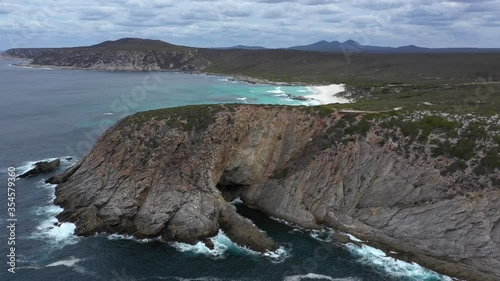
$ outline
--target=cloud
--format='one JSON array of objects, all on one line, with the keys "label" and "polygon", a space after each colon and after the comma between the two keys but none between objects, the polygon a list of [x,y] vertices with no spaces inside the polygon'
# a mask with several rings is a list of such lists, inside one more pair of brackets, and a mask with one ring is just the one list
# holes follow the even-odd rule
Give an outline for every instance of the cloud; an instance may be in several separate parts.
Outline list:
[{"label": "cloud", "polygon": [[3,0],[0,4],[0,36],[8,39],[0,41],[0,50],[16,47],[68,46],[89,45],[105,40],[127,37],[145,37],[162,40],[176,44],[204,47],[226,46],[243,44],[273,47],[283,47],[306,44],[322,40],[332,41],[353,39],[361,41],[365,44],[398,46],[412,44],[433,47],[462,46],[485,47],[500,47],[496,34],[499,26],[500,0],[350,0],[201,0],[180,1],[172,0],[98,0],[22,0]]}]

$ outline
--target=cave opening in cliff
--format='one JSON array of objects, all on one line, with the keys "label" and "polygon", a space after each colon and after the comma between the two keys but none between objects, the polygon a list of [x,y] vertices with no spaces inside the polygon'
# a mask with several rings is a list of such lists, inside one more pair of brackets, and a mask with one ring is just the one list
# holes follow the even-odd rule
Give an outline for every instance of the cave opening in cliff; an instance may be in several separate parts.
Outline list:
[{"label": "cave opening in cliff", "polygon": [[216,186],[219,190],[226,201],[230,202],[240,197],[241,192],[250,185],[248,178],[242,170],[238,169],[232,170],[225,170],[221,176]]}]

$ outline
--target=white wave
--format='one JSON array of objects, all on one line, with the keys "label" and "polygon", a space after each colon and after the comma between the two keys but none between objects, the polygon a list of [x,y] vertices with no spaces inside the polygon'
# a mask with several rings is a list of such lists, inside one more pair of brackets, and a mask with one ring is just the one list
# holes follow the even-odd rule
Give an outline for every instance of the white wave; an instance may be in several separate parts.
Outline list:
[{"label": "white wave", "polygon": [[64,266],[72,268],[75,271],[81,274],[96,276],[96,273],[87,271],[83,266],[78,265],[79,262],[84,261],[84,260],[76,258],[72,256],[69,259],[63,260],[58,261],[47,265],[44,267],[51,267]]},{"label": "white wave", "polygon": [[284,246],[280,246],[277,250],[273,251],[268,251],[263,254],[263,255],[267,257],[274,263],[280,263],[284,261],[289,257],[291,256],[290,250],[285,248]]},{"label": "white wave", "polygon": [[61,260],[50,264],[45,267],[65,266],[70,267],[71,267],[75,265],[81,261],[83,260],[76,258],[72,256],[70,259],[65,260]]},{"label": "white wave", "polygon": [[306,90],[297,90],[297,92],[302,93],[309,92]]},{"label": "white wave", "polygon": [[220,232],[214,237],[210,238],[210,239],[214,245],[214,249],[209,248],[202,242],[198,242],[197,244],[193,245],[188,244],[179,242],[174,242],[170,244],[180,252],[191,252],[197,254],[201,254],[209,256],[215,258],[224,258],[226,251],[235,244],[221,231]]},{"label": "white wave", "polygon": [[28,65],[16,64],[10,64],[12,65],[8,65],[14,67],[26,68],[30,69],[34,69],[36,67],[26,66]]},{"label": "white wave", "polygon": [[71,165],[76,164],[74,163],[78,162],[78,158],[74,156],[62,156],[58,158],[60,159],[62,164]]},{"label": "white wave", "polygon": [[78,239],[74,234],[75,228],[76,230],[76,225],[72,223],[59,223],[56,217],[52,217],[41,222],[36,228],[37,231],[29,237],[33,239],[38,239],[47,240],[47,242],[55,246],[59,247],[63,247],[63,246],[77,243]]},{"label": "white wave", "polygon": [[284,281],[299,281],[303,279],[311,279],[320,280],[339,281],[356,281],[360,279],[356,278],[352,278],[350,277],[344,278],[335,278],[325,275],[318,274],[312,273],[308,273],[310,274],[302,275],[297,275],[289,276],[285,277]]},{"label": "white wave", "polygon": [[36,209],[35,213],[37,216],[41,216],[45,215],[54,216],[60,213],[63,209],[60,207],[56,205],[49,205],[51,206],[40,207]]},{"label": "white wave", "polygon": [[16,269],[20,270],[21,269],[33,269],[37,270],[41,269],[41,267],[35,266],[23,266],[17,267],[16,265]]},{"label": "white wave", "polygon": [[[31,234],[30,238],[44,240],[56,248],[61,248],[65,246],[77,243],[79,239],[74,233],[76,226],[75,224],[66,222],[61,224],[55,216],[64,210],[60,207],[52,204],[47,206],[36,208],[35,213],[37,216],[42,217],[41,223],[36,227],[36,231]],[[55,196],[53,190],[52,192],[51,203]],[[47,185],[54,190],[55,185]]]},{"label": "white wave", "polygon": [[452,279],[446,276],[444,276],[425,268],[415,263],[409,263],[387,256],[383,251],[363,244],[361,248],[350,243],[346,245],[349,250],[356,255],[359,256],[359,261],[364,264],[372,266],[382,270],[386,273],[396,277],[409,277],[415,280],[423,280],[432,278],[447,281],[452,281]]},{"label": "white wave", "polygon": [[282,87],[277,87],[273,90],[267,91],[265,92],[271,93],[280,94],[284,95],[286,93],[280,88]]},{"label": "white wave", "polygon": [[110,112],[106,112],[108,113],[104,113],[103,115],[114,115],[114,113]]},{"label": "white wave", "polygon": [[283,262],[286,258],[290,256],[290,250],[286,249],[284,246],[280,246],[277,250],[273,251],[268,251],[262,254],[260,253],[241,246],[233,242],[226,236],[222,230],[219,230],[219,232],[215,237],[209,238],[212,242],[214,246],[214,250],[209,248],[201,241],[194,245],[178,242],[173,242],[169,244],[181,252],[188,252],[205,255],[217,259],[221,259],[226,257],[229,250],[242,253],[247,254],[258,256],[263,256],[268,258],[274,263],[279,263]]},{"label": "white wave", "polygon": [[161,280],[164,279],[170,280],[173,278],[174,278],[179,281],[224,281],[228,280],[233,281],[237,281],[234,279],[223,279],[211,277],[203,277],[193,278],[175,277],[166,277],[164,278],[160,277],[156,277]]},{"label": "white wave", "polygon": [[359,242],[365,242],[359,239],[353,235],[346,233],[343,234],[347,235],[352,241]]},{"label": "white wave", "polygon": [[47,212],[43,212],[44,208],[48,208],[53,210],[55,212],[56,208],[58,208],[56,213],[51,214],[54,215],[59,214],[60,210],[58,206],[53,205],[53,203],[56,197],[55,194],[55,188],[58,186],[55,184],[45,183],[45,179],[42,178],[41,180],[37,182],[35,186],[38,188],[41,188],[50,190],[49,197],[47,201],[47,203],[51,205],[43,207],[38,208],[35,212],[38,216],[39,215],[47,214]]},{"label": "white wave", "polygon": [[243,204],[243,202],[240,198],[239,196],[238,198],[237,198],[230,202],[230,204],[234,204],[232,205],[239,204]]},{"label": "white wave", "polygon": [[310,234],[311,237],[319,241],[326,242],[330,242],[332,241],[331,236],[334,232],[333,229],[329,228],[323,228],[319,230],[312,230]]},{"label": "white wave", "polygon": [[345,91],[345,84],[333,84],[326,86],[311,86],[306,88],[315,94],[305,96],[315,100],[321,104],[342,103],[349,103],[353,101],[337,96],[338,93]]},{"label": "white wave", "polygon": [[235,99],[240,100],[244,102],[244,103],[248,103],[247,98],[245,97],[241,97],[243,98],[237,98]]},{"label": "white wave", "polygon": [[[149,243],[153,241],[161,241],[161,239],[160,237],[156,238],[150,238],[142,239],[138,239],[131,235],[112,234],[105,234],[107,239],[110,240],[129,240],[134,241],[140,243]],[[95,235],[97,236],[101,235],[99,234]]]}]

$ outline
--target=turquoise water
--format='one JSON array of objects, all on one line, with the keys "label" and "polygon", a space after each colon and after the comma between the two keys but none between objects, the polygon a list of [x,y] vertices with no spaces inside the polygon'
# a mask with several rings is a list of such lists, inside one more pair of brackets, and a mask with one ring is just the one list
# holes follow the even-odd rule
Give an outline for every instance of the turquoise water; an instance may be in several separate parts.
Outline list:
[{"label": "turquoise water", "polygon": [[[100,235],[85,238],[73,236],[74,225],[70,224],[54,227],[55,215],[62,210],[52,204],[55,186],[42,183],[49,175],[17,181],[16,199],[18,224],[16,231],[17,274],[7,273],[6,260],[7,249],[6,212],[0,210],[0,256],[4,257],[0,270],[0,280],[62,280],[66,281],[107,280],[121,281],[128,280],[298,280],[419,281],[450,280],[415,264],[409,264],[386,257],[378,250],[366,247],[360,248],[332,243],[329,237],[333,230],[327,229],[315,232],[306,231],[272,219],[261,213],[235,202],[239,212],[250,219],[281,245],[279,252],[262,255],[247,250],[234,244],[222,233],[213,238],[216,249],[212,251],[201,244],[191,245],[150,240],[137,241],[129,237]],[[278,87],[270,85],[256,85],[232,81],[228,78],[178,73],[141,73],[56,70],[22,68],[9,66],[13,61],[0,61],[0,118],[2,125],[0,132],[0,183],[7,183],[6,172],[8,167],[16,167],[19,174],[36,161],[55,157],[72,156],[71,160],[64,161],[58,173],[73,164],[87,152],[100,134],[117,119],[137,111],[192,104],[211,103],[252,103],[297,105],[305,102],[286,99],[282,93],[306,95],[311,92],[305,87]],[[1,206],[6,206],[6,192],[0,192]]]}]

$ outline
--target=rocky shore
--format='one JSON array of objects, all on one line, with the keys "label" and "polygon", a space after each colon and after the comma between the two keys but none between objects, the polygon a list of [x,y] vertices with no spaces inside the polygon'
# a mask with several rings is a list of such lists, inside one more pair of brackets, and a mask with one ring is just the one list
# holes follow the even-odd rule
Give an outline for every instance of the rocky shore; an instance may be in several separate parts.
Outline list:
[{"label": "rocky shore", "polygon": [[[213,236],[222,228],[234,242],[262,252],[276,249],[277,245],[245,218],[239,215],[228,201],[238,196],[248,206],[305,228],[315,228],[326,225],[351,233],[378,246],[397,251],[399,255],[442,273],[470,280],[498,280],[500,276],[500,191],[495,185],[471,191],[466,181],[458,181],[450,174],[442,173],[443,161],[452,161],[444,157],[409,157],[399,149],[406,143],[393,138],[384,142],[382,131],[375,124],[365,131],[356,130],[364,120],[361,116],[353,118],[338,112],[322,112],[320,108],[302,107],[212,105],[208,106],[191,106],[138,113],[120,121],[103,135],[89,154],[77,164],[51,181],[58,184],[55,203],[64,208],[58,220],[77,224],[76,233],[80,235],[93,235],[97,232],[128,234],[140,238],[160,236],[164,239],[193,243]],[[350,131],[338,131],[346,120],[351,120]]]}]

